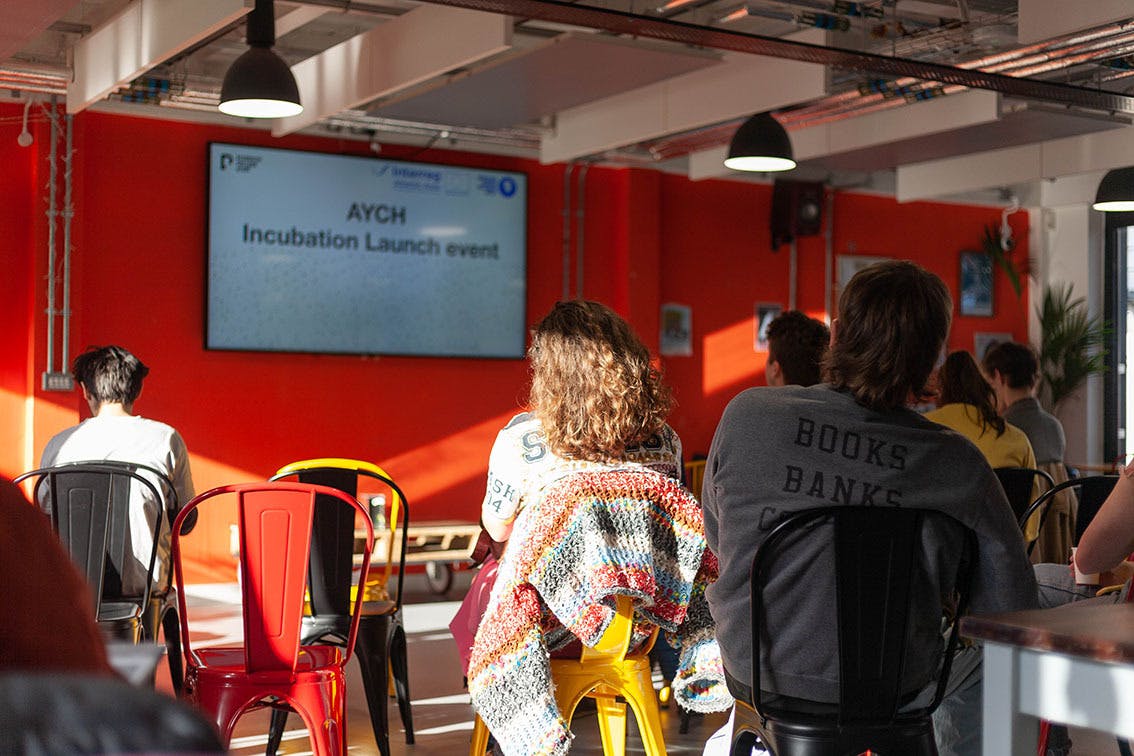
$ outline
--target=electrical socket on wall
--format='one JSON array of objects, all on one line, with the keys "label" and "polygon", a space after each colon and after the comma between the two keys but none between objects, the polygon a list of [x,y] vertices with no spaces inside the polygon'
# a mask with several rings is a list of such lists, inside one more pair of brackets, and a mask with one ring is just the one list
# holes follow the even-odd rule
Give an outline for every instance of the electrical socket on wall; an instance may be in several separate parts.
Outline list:
[{"label": "electrical socket on wall", "polygon": [[72,376],[67,373],[45,371],[42,375],[42,391],[72,391],[74,388],[74,381]]}]

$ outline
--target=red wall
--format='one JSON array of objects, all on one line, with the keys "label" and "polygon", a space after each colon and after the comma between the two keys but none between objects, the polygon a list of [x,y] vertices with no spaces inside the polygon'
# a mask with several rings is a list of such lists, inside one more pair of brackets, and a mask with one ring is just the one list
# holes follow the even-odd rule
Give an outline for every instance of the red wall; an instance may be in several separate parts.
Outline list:
[{"label": "red wall", "polygon": [[[203,350],[206,201],[206,145],[211,140],[368,155],[366,143],[311,137],[272,138],[263,131],[87,113],[76,118],[76,202],[72,353],[92,344],[121,343],[137,353],[152,369],[136,411],[177,426],[189,445],[197,489],[264,477],[291,460],[322,456],[354,457],[378,462],[397,479],[410,498],[415,519],[476,519],[491,439],[526,395],[527,365],[522,361],[213,352]],[[739,389],[762,382],[763,356],[752,351],[754,302],[787,302],[788,254],[769,249],[770,186],[721,181],[698,182],[642,169],[592,168],[587,175],[584,296],[607,302],[630,320],[651,348],[657,347],[660,302],[678,302],[693,307],[693,356],[662,359],[679,404],[671,422],[684,440],[687,455],[705,451],[723,406]],[[47,134],[26,152],[15,147],[18,107],[0,105],[1,223],[10,230],[1,243],[13,275],[0,284],[6,346],[0,353],[0,416],[5,449],[17,447],[29,432],[37,456],[48,436],[81,416],[80,396],[38,391],[42,359],[33,342],[44,339],[43,294],[45,231],[41,221]],[[956,290],[959,250],[977,246],[983,225],[999,221],[999,210],[924,203],[899,205],[890,199],[838,192],[833,219],[835,252],[912,258],[940,274]],[[389,146],[382,156],[524,171],[529,177],[528,321],[538,320],[561,295],[563,165],[541,166],[535,161]],[[999,275],[995,318],[956,318],[951,346],[971,348],[974,330],[1026,333],[1026,309]],[[799,308],[823,315],[824,244],[821,236],[799,240]],[[228,534],[219,530],[207,539],[201,563],[227,563]],[[17,454],[0,457],[0,472],[12,476],[26,464]],[[18,417],[26,396],[34,396],[32,428]],[[223,578],[228,573],[202,570],[200,577]],[[1018,225],[1017,239],[1027,240],[1026,226]]]}]

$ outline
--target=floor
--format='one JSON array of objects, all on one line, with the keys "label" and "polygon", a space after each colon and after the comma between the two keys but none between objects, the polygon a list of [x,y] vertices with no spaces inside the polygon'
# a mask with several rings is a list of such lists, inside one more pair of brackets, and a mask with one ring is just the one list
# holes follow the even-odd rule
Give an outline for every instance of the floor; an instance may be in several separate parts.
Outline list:
[{"label": "floor", "polygon": [[[391,756],[459,755],[468,753],[472,722],[472,710],[462,682],[457,651],[447,627],[468,585],[471,573],[457,573],[453,586],[444,597],[431,594],[422,575],[409,574],[406,580],[405,623],[409,647],[409,663],[416,744],[406,745],[395,701],[390,700],[391,736]],[[190,611],[196,644],[220,644],[240,634],[240,619],[235,585],[189,587]],[[679,734],[679,717],[675,708],[661,710],[667,754],[701,754],[705,739],[725,722],[725,714],[694,716],[688,734]],[[379,753],[371,730],[357,664],[348,665],[348,718],[350,753],[365,756]],[[238,724],[230,752],[239,755],[263,754],[267,738],[269,713],[261,711],[246,715]],[[1114,756],[1119,752],[1112,737],[1103,733],[1073,728],[1074,756]],[[571,724],[575,737],[571,753],[602,754],[599,736],[593,715],[582,714]],[[297,717],[292,716],[279,753],[300,756],[312,753],[309,739]],[[632,723],[627,741],[627,755],[645,753]],[[158,686],[169,690],[168,675],[159,670]]]}]

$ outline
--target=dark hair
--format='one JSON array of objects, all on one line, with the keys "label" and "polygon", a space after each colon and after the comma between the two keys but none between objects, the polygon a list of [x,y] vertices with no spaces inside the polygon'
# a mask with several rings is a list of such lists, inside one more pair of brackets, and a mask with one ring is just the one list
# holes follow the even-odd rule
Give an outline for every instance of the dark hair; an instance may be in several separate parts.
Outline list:
[{"label": "dark hair", "polygon": [[835,340],[824,361],[827,380],[837,388],[849,390],[859,403],[876,410],[889,410],[905,406],[910,399],[923,396],[951,324],[952,300],[946,287],[939,277],[908,261],[887,261],[872,265],[858,272],[845,287],[840,297]]},{"label": "dark hair", "polygon": [[820,382],[822,361],[830,339],[830,332],[827,325],[796,310],[788,310],[769,322],[766,332],[768,344],[768,362],[776,361],[780,366],[786,383],[804,386],[810,386]]},{"label": "dark hair", "polygon": [[991,377],[997,370],[1006,380],[1010,388],[1033,388],[1038,380],[1039,364],[1035,351],[1030,345],[1013,342],[1000,342],[988,347],[983,359],[983,368],[985,373]]},{"label": "dark hair", "polygon": [[93,400],[99,405],[106,403],[133,404],[141,391],[143,381],[150,369],[126,349],[112,345],[100,347],[90,347],[75,358],[72,364],[72,374],[76,381],[83,385]]},{"label": "dark hair", "polygon": [[979,411],[982,433],[990,427],[994,429],[998,437],[1004,433],[1005,422],[996,411],[995,392],[991,385],[984,378],[972,355],[966,351],[955,351],[948,356],[939,372],[939,383],[941,404],[963,403],[974,406]]},{"label": "dark hair", "polygon": [[672,403],[670,392],[651,361],[649,352],[626,321],[609,308],[597,302],[577,300],[559,302],[534,328],[529,355],[532,372],[530,409],[539,420],[551,450],[560,456],[598,461],[624,459],[627,446],[640,443],[663,428]]}]

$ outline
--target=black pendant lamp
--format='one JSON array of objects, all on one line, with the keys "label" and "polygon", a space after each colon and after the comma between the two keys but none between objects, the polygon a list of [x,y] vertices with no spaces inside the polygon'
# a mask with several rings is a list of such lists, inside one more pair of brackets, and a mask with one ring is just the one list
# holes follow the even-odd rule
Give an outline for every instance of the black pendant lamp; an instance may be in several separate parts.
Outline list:
[{"label": "black pendant lamp", "polygon": [[1093,209],[1105,212],[1124,212],[1134,210],[1134,167],[1126,167],[1110,170],[1103,178],[1097,190],[1095,201],[1092,205]]},{"label": "black pendant lamp", "polygon": [[769,112],[754,115],[742,124],[733,135],[724,164],[728,168],[741,171],[760,172],[770,172],[791,170],[796,167],[791,144],[787,132]]},{"label": "black pendant lamp", "polygon": [[256,0],[254,8],[248,15],[246,36],[249,49],[233,62],[223,80],[219,110],[229,115],[251,118],[277,118],[297,115],[303,111],[296,81],[286,62],[272,50],[275,40],[274,8],[272,0]]}]

